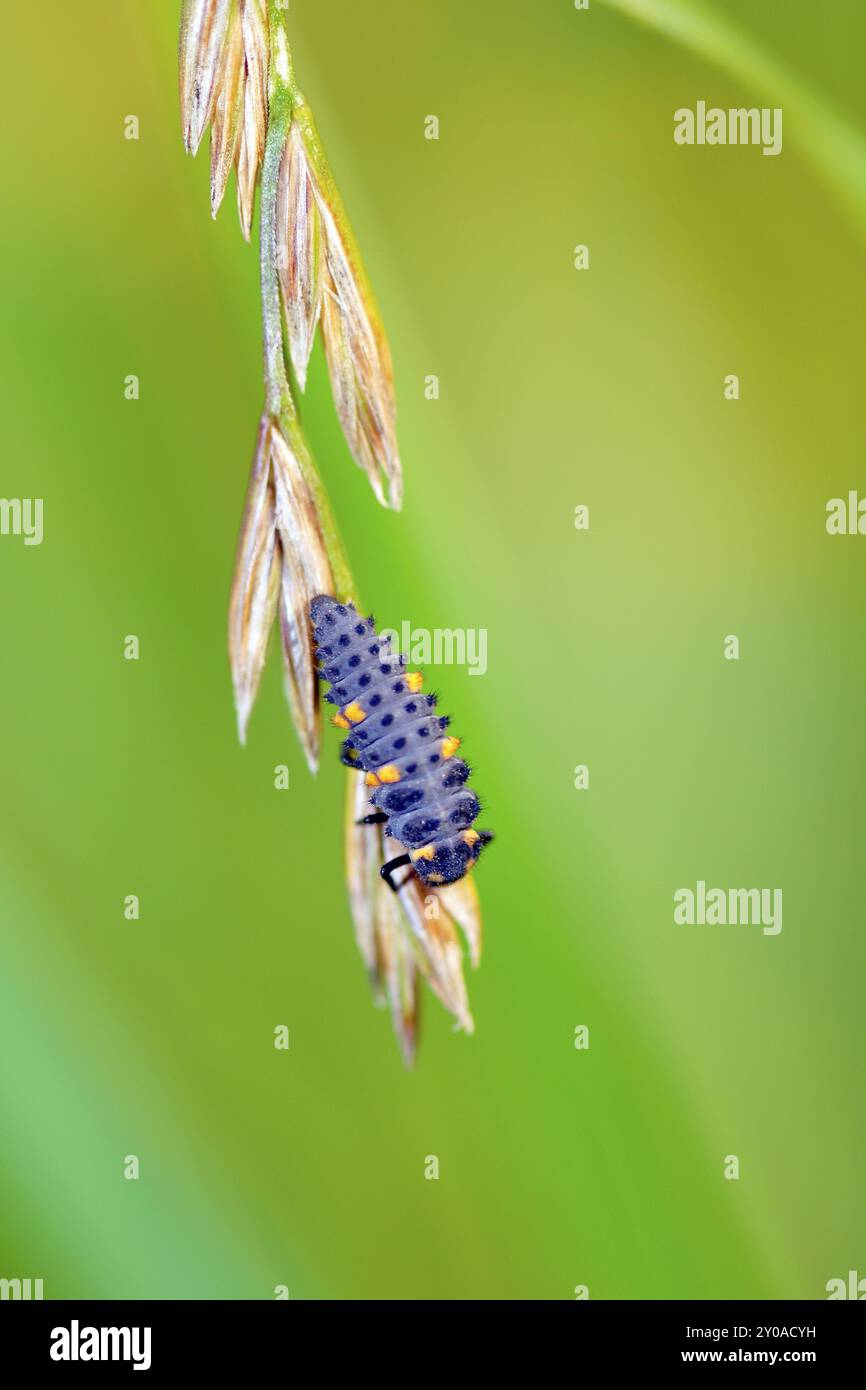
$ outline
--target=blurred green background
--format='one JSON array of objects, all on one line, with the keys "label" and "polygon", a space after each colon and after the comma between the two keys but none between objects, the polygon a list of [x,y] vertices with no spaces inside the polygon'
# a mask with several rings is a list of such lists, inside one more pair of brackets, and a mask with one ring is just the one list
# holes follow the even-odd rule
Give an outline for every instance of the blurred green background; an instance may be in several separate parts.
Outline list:
[{"label": "blurred green background", "polygon": [[[207,155],[183,156],[176,99],[177,4],[84,0],[76,6],[13,6],[7,17],[6,170],[2,185],[2,496],[44,497],[45,543],[0,537],[3,624],[0,1029],[0,1277],[44,1277],[46,1297],[269,1298],[280,1283],[296,1298],[570,1299],[579,1283],[595,1298],[823,1298],[827,1279],[866,1269],[863,1205],[864,741],[866,539],[826,536],[825,501],[865,485],[863,406],[865,224],[823,172],[821,140],[806,153],[813,102],[845,122],[852,144],[826,148],[826,168],[863,157],[866,123],[861,0],[722,0],[708,13],[739,25],[786,74],[784,151],[677,148],[671,115],[681,105],[779,105],[774,95],[603,2],[498,0],[292,0],[294,52],[380,302],[394,352],[407,498],[402,516],[380,510],[342,443],[318,349],[304,413],[365,601],[384,625],[488,629],[489,673],[434,672],[499,837],[477,873],[487,924],[485,958],[469,982],[477,1034],[465,1038],[427,995],[418,1065],[404,1072],[386,1015],[373,1008],[352,935],[341,864],[343,777],[330,729],[320,778],[309,779],[285,708],[274,650],[245,751],[237,746],[225,644],[227,592],[262,392],[256,254],[239,236],[232,185],[217,223],[209,220]],[[784,889],[784,931],[674,926],[672,893],[696,882]],[[140,1156],[141,1181],[123,1179],[124,1155]],[[740,636],[740,662],[721,657],[727,633]],[[741,400],[722,399],[729,372],[741,375]],[[141,921],[123,919],[128,893],[141,895]],[[576,243],[590,246],[590,271],[572,268]],[[127,633],[140,636],[141,660],[122,659]],[[441,118],[439,142],[422,138],[426,114]],[[126,374],[140,375],[141,400],[124,400]],[[723,1180],[725,1155],[740,1157],[740,1181]],[[291,765],[290,790],[272,786],[278,762]],[[590,506],[590,531],[574,531],[576,504]],[[289,1053],[273,1050],[278,1023],[291,1028]],[[123,139],[125,115],[140,117],[140,141]],[[573,789],[576,764],[590,766],[590,790]],[[424,1180],[425,1155],[439,1156],[440,1181]],[[440,401],[423,398],[429,373],[441,377]],[[590,1027],[589,1051],[573,1048],[576,1025]]]}]

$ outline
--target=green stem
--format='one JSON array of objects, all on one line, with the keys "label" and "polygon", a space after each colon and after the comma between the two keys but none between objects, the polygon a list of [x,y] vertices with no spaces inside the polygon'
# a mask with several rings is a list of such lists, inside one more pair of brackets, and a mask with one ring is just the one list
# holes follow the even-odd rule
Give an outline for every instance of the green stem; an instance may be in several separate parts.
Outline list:
[{"label": "green stem", "polygon": [[270,67],[268,124],[262,174],[260,226],[260,252],[266,412],[277,420],[297,460],[316,503],[337,595],[343,601],[358,599],[349,563],[327,492],[315,464],[304,433],[286,365],[287,359],[277,260],[278,244],[277,212],[279,175],[283,152],[291,125],[295,101],[299,95],[295,86],[286,26],[286,11],[274,0],[268,0],[270,27]]}]

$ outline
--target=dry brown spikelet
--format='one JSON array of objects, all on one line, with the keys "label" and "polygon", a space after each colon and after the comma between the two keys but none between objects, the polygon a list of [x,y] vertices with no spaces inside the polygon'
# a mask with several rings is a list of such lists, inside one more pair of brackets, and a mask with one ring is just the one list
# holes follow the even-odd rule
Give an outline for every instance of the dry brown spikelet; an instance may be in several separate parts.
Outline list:
[{"label": "dry brown spikelet", "polygon": [[319,766],[320,726],[319,689],[308,609],[315,594],[332,591],[333,578],[315,500],[300,464],[276,421],[267,415],[261,421],[237,555],[229,617],[229,648],[239,732],[242,743],[261,679],[271,627],[279,609],[286,694],[305,756],[312,772]]},{"label": "dry brown spikelet", "polygon": [[350,772],[347,792],[345,838],[347,881],[357,943],[378,999],[388,1001],[394,1030],[405,1060],[411,1064],[417,1043],[421,977],[425,978],[435,994],[466,1032],[474,1031],[463,974],[463,956],[452,913],[460,909],[459,920],[467,934],[472,962],[477,965],[480,936],[480,910],[473,885],[464,898],[452,899],[449,910],[443,891],[423,885],[413,873],[395,894],[380,877],[381,866],[404,849],[383,833],[383,826],[358,824],[370,810],[369,791],[361,775]]},{"label": "dry brown spikelet", "polygon": [[398,510],[402,502],[402,475],[396,436],[396,409],[391,354],[358,253],[305,104],[300,98],[284,149],[280,173],[278,229],[278,257],[290,351],[296,375],[303,386],[317,325],[320,321],[335,405],[347,443],[357,464],[365,471],[379,502]]},{"label": "dry brown spikelet", "polygon": [[229,611],[229,650],[239,737],[244,744],[248,721],[258,690],[266,656],[269,637],[277,612],[282,556],[277,533],[275,493],[268,437],[270,422],[266,419],[261,422],[240,533]]},{"label": "dry brown spikelet", "polygon": [[179,61],[181,114],[185,148],[195,155],[207,126],[211,124],[211,210],[215,218],[222,202],[232,167],[236,169],[239,220],[245,237],[250,240],[256,186],[263,161],[268,112],[269,27],[265,0],[186,0],[182,12]]},{"label": "dry brown spikelet", "polygon": [[229,175],[237,157],[244,107],[245,67],[242,22],[240,9],[236,4],[232,9],[215,86],[215,97],[211,133],[211,216],[216,217],[223,198]]},{"label": "dry brown spikelet", "polygon": [[225,40],[235,0],[185,0],[182,11],[179,48],[179,87],[182,128],[185,149],[195,156],[213,114],[219,70]]},{"label": "dry brown spikelet", "polygon": [[278,264],[290,355],[301,389],[305,386],[308,365],[321,308],[322,290],[322,273],[324,266],[321,225],[316,198],[308,168],[303,138],[297,123],[292,122],[280,165],[277,196]]},{"label": "dry brown spikelet", "polygon": [[280,593],[280,622],[283,652],[284,686],[293,717],[310,770],[314,773],[318,768],[321,726],[319,685],[309,612],[312,599],[319,594],[333,592],[334,581],[316,503],[296,456],[279,430],[275,429],[273,434],[276,501],[276,520],[282,551],[282,575]]},{"label": "dry brown spikelet", "polygon": [[264,155],[268,108],[268,21],[265,0],[243,0],[242,18],[244,57],[246,73],[242,126],[237,156],[237,184],[239,217],[245,238],[250,240],[255,190]]}]

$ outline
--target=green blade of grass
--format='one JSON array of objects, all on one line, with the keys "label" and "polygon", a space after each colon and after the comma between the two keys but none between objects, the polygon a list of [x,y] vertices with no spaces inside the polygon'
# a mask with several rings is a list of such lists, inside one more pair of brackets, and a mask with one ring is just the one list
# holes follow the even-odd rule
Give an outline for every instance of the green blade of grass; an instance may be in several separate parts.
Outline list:
[{"label": "green blade of grass", "polygon": [[866,233],[866,136],[841,115],[824,96],[736,22],[703,0],[600,0],[604,4],[672,39],[764,98],[767,103],[784,108],[785,133],[792,136],[816,173],[825,180],[859,225],[861,232]]}]

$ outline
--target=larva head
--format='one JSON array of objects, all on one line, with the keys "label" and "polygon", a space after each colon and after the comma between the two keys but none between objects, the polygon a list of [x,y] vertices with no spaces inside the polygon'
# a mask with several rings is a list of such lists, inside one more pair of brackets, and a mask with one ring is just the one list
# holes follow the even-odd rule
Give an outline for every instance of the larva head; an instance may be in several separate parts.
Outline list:
[{"label": "larva head", "polygon": [[412,865],[422,883],[438,886],[455,882],[461,878],[474,866],[482,850],[494,837],[490,831],[478,831],[468,828],[456,834],[411,852]]}]

